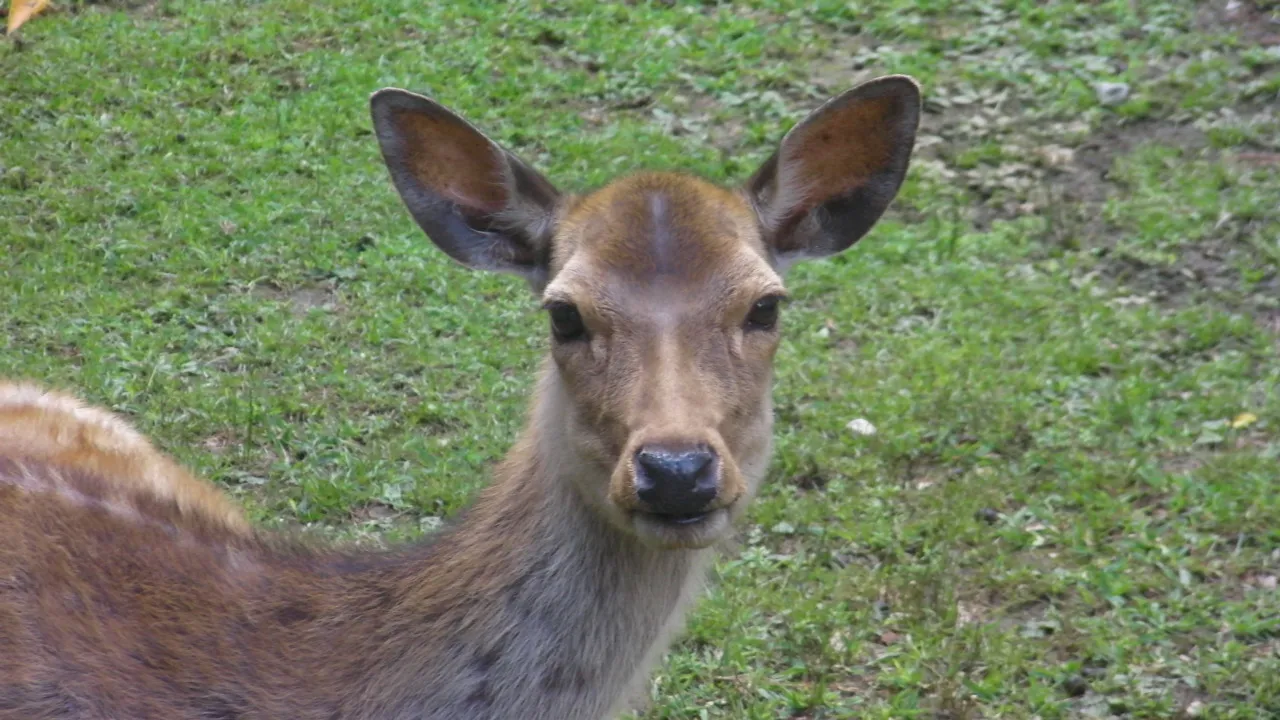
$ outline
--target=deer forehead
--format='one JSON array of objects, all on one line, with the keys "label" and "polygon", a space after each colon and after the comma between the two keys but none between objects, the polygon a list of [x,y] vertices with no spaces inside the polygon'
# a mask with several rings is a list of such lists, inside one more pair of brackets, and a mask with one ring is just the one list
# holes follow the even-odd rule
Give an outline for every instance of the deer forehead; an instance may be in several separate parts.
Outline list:
[{"label": "deer forehead", "polygon": [[751,301],[764,294],[783,291],[782,280],[770,265],[754,212],[744,196],[690,176],[661,173],[644,173],[623,178],[575,201],[564,213],[553,246],[552,280],[545,291],[545,298],[592,304],[620,312],[642,309],[658,312],[680,306],[706,311]]}]

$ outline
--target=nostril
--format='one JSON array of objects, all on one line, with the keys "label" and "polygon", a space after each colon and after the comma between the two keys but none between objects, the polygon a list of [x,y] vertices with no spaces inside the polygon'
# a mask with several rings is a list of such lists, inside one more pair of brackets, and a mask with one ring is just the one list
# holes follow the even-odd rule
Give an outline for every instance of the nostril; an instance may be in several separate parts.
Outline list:
[{"label": "nostril", "polygon": [[650,497],[656,490],[657,486],[658,472],[641,454],[637,454],[634,469],[634,484],[637,493],[644,502],[652,502]]}]

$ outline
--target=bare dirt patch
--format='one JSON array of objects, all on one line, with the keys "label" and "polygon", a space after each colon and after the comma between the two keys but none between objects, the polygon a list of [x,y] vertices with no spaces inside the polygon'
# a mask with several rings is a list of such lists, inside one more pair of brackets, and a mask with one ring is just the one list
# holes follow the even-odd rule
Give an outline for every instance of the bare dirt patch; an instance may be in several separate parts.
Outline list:
[{"label": "bare dirt patch", "polygon": [[1196,15],[1197,29],[1204,31],[1227,30],[1237,33],[1241,39],[1249,43],[1263,45],[1280,45],[1280,3],[1275,0],[1215,0],[1211,2],[1201,3]]},{"label": "bare dirt patch", "polygon": [[[1188,161],[1216,161],[1224,158],[1224,154],[1212,146],[1206,133],[1190,124],[1164,120],[1146,120],[1132,123],[1108,125],[1073,143],[1038,148],[1041,162],[1015,163],[1010,171],[996,164],[978,172],[958,170],[957,175],[980,200],[971,217],[976,229],[985,230],[997,221],[1038,214],[1047,221],[1042,239],[1047,253],[1086,250],[1099,259],[1094,269],[1100,278],[1141,300],[1177,307],[1206,299],[1266,321],[1280,312],[1265,298],[1280,298],[1280,273],[1271,271],[1242,291],[1242,268],[1268,267],[1248,239],[1261,231],[1257,220],[1238,222],[1225,217],[1205,238],[1179,249],[1177,260],[1171,263],[1151,263],[1117,250],[1125,231],[1106,220],[1104,210],[1107,201],[1129,192],[1111,176],[1117,160],[1148,144],[1174,148]],[[939,157],[952,160],[964,151],[945,135]],[[1030,182],[1009,182],[1020,177]]]},{"label": "bare dirt patch", "polygon": [[1205,151],[1210,145],[1204,132],[1190,125],[1170,121],[1146,120],[1125,125],[1107,127],[1090,136],[1074,150],[1075,162],[1065,170],[1066,177],[1059,183],[1069,192],[1074,192],[1074,196],[1083,201],[1100,201],[1105,199],[1110,188],[1109,172],[1118,158],[1130,153],[1142,145],[1153,144],[1176,148],[1193,155]]},{"label": "bare dirt patch", "polygon": [[302,317],[314,310],[333,311],[340,308],[339,297],[335,286],[331,283],[304,285],[289,289],[282,288],[272,283],[262,283],[254,286],[250,292],[253,297],[267,301],[287,304],[295,316]]},{"label": "bare dirt patch", "polygon": [[858,34],[828,33],[833,43],[832,49],[822,56],[810,62],[807,67],[808,82],[820,93],[831,94],[838,93],[875,78],[881,74],[878,69],[860,60],[866,53],[874,48],[874,42],[869,38]]},{"label": "bare dirt patch", "polygon": [[1206,297],[1223,303],[1231,308],[1248,312],[1258,318],[1274,312],[1260,305],[1267,298],[1280,298],[1280,274],[1273,272],[1254,286],[1248,297],[1240,297],[1240,267],[1254,262],[1253,254],[1243,247],[1224,240],[1216,239],[1207,244],[1187,249],[1181,253],[1177,262],[1171,265],[1152,265],[1125,255],[1106,255],[1101,267],[1102,276],[1126,288],[1136,296],[1177,307]]},{"label": "bare dirt patch", "polygon": [[[1113,117],[1096,126],[1076,118],[1046,116],[1015,87],[961,82],[928,87],[914,164],[931,181],[962,188],[974,201],[966,215],[976,230],[987,231],[996,222],[1026,217],[1043,217],[1046,227],[1042,239],[1046,254],[1092,252],[1096,276],[1144,301],[1181,306],[1205,297],[1264,319],[1279,311],[1265,303],[1265,297],[1280,297],[1280,279],[1275,272],[1258,279],[1256,269],[1269,266],[1256,246],[1257,221],[1222,221],[1196,243],[1178,247],[1176,262],[1151,263],[1124,251],[1126,229],[1108,222],[1104,210],[1109,200],[1126,198],[1131,191],[1111,177],[1117,161],[1150,144],[1177,149],[1182,160],[1193,162],[1230,160],[1241,165],[1270,166],[1280,158],[1265,142],[1245,140],[1232,152],[1215,148],[1204,127],[1253,127],[1251,119],[1266,123],[1270,110],[1242,101],[1219,121],[1212,118],[1190,118],[1174,113],[1175,118],[1130,120]],[[1269,0],[1215,0],[1196,11],[1196,21],[1203,32],[1234,32],[1248,44],[1271,44],[1273,33],[1280,32],[1280,2]],[[875,38],[828,30],[831,48],[808,64],[806,87],[828,92],[859,78],[860,60],[877,54]],[[925,220],[899,207],[894,215],[906,223]],[[1148,67],[1159,79],[1174,70],[1171,66]],[[1245,287],[1243,268],[1253,268],[1251,283]]]},{"label": "bare dirt patch", "polygon": [[[1101,223],[1089,221],[1101,217],[1101,205],[1121,190],[1110,176],[1116,160],[1149,143],[1180,149],[1185,157],[1217,157],[1204,132],[1188,124],[1164,120],[1146,120],[1133,123],[1112,124],[1074,139],[1062,136],[1054,141],[1008,134],[997,138],[1005,143],[1006,154],[1017,158],[1008,161],[979,163],[975,168],[957,168],[951,172],[982,202],[974,212],[973,222],[978,229],[987,230],[992,222],[1037,213],[1049,214],[1057,229],[1084,224],[1085,240],[1096,240],[1110,230]],[[974,116],[975,109],[945,110],[946,120],[936,121],[937,143],[932,155],[954,166],[972,145],[971,133],[957,132],[955,128]],[[1097,242],[1075,242],[1086,247]]]}]

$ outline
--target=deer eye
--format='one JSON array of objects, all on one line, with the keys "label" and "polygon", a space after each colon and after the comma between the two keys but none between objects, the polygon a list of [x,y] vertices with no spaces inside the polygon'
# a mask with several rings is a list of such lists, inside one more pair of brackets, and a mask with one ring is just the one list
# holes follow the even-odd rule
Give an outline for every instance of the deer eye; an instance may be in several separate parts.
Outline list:
[{"label": "deer eye", "polygon": [[586,329],[578,309],[570,303],[554,303],[547,307],[551,320],[551,329],[556,340],[560,342],[568,342],[584,338],[586,334]]},{"label": "deer eye", "polygon": [[783,297],[773,295],[758,299],[749,312],[744,324],[745,330],[771,330],[776,326],[779,312],[779,305]]}]

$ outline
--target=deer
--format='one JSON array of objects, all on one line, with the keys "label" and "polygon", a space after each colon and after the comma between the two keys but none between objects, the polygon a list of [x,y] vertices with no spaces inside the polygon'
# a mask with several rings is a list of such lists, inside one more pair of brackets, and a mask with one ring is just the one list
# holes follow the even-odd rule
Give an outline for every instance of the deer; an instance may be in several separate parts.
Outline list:
[{"label": "deer", "polygon": [[57,391],[17,380],[0,383],[0,718],[144,719],[599,720],[626,712],[702,591],[709,563],[726,547],[765,477],[772,446],[772,381],[786,271],[794,262],[841,253],[867,234],[892,202],[906,175],[921,111],[919,85],[907,76],[885,76],[829,99],[788,131],[767,161],[740,187],[723,187],[689,174],[640,170],[581,194],[562,193],[548,179],[441,103],[389,87],[370,96],[372,123],[389,176],[413,219],[438,249],[465,266],[523,277],[548,317],[548,346],[522,431],[485,488],[446,528],[416,542],[380,548],[330,546],[294,533],[256,529],[224,492],[185,470],[121,417]]}]

